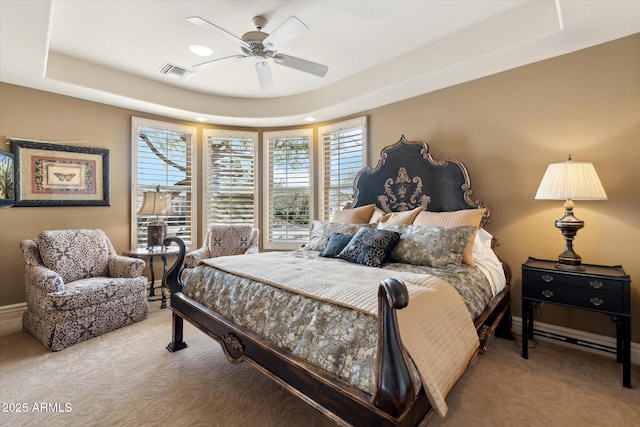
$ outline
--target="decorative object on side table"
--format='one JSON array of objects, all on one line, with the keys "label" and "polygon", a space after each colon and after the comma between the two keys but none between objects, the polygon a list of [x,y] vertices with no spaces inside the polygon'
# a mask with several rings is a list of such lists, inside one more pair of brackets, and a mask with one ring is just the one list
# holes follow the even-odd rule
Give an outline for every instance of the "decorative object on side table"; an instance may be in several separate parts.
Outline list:
[{"label": "decorative object on side table", "polygon": [[156,191],[145,192],[143,202],[138,214],[143,215],[154,215],[157,219],[149,221],[147,232],[147,248],[150,252],[156,247],[160,247],[164,248],[163,242],[167,234],[167,224],[165,220],[158,217],[162,216],[165,217],[175,215],[171,205],[171,193],[160,192],[160,186],[156,186]]},{"label": "decorative object on side table", "polygon": [[609,347],[555,334],[548,337],[616,354],[617,361],[623,364],[623,386],[631,389],[631,350],[631,295],[630,291],[631,280],[621,266],[607,266],[584,264],[584,270],[560,270],[556,268],[555,261],[541,260],[530,257],[522,267],[522,357],[528,359],[528,340],[533,338],[534,331],[533,322],[535,306],[539,303],[559,304],[566,307],[589,310],[609,315],[616,326],[616,348]]},{"label": "decorative object on side table", "polygon": [[565,200],[565,216],[555,221],[555,226],[561,230],[566,242],[566,248],[559,256],[556,268],[568,270],[585,270],[581,265],[581,257],[573,249],[573,241],[578,230],[584,227],[584,222],[573,216],[574,200],[606,200],[607,196],[592,163],[578,162],[573,162],[570,155],[565,163],[557,163],[549,165],[543,177],[534,199],[551,200]]}]

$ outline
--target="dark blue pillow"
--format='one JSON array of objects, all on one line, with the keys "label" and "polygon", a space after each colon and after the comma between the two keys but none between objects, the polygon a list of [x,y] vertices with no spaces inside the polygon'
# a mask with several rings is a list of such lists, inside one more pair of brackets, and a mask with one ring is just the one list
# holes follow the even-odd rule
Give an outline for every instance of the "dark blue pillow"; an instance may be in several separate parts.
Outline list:
[{"label": "dark blue pillow", "polygon": [[336,257],[347,245],[351,239],[352,239],[353,235],[337,233],[332,233],[329,237],[327,245],[320,255],[320,256],[325,257]]},{"label": "dark blue pillow", "polygon": [[356,233],[344,249],[340,253],[338,257],[347,261],[374,267],[380,267],[389,255],[399,240],[401,233],[393,231],[368,228],[363,227]]}]

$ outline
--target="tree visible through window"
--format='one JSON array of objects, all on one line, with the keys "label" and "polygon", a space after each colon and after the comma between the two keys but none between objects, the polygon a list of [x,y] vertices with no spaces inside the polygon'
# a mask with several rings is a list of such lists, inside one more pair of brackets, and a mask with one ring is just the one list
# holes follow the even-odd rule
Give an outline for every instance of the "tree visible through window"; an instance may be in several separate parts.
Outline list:
[{"label": "tree visible through window", "polygon": [[264,238],[264,247],[269,248],[294,249],[308,240],[310,223],[312,218],[313,195],[312,190],[312,173],[311,169],[312,161],[312,133],[310,129],[292,131],[264,133],[264,139],[266,143],[265,158],[265,218],[263,228]]},{"label": "tree visible through window", "polygon": [[143,198],[144,192],[160,190],[171,194],[172,206],[175,215],[165,218],[168,224],[168,235],[182,238],[188,246],[193,242],[194,226],[194,184],[192,178],[194,172],[192,161],[196,130],[193,128],[133,117],[132,126],[132,163],[134,187],[132,193],[132,244],[136,247],[145,247],[147,239],[146,232],[148,222],[156,218],[138,214]]}]

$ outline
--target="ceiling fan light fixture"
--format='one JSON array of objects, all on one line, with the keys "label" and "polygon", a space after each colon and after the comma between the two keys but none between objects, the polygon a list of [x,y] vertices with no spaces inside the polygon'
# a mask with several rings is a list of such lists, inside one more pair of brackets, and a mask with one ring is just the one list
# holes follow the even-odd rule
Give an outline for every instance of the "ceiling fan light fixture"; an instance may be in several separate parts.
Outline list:
[{"label": "ceiling fan light fixture", "polygon": [[213,50],[207,46],[200,44],[194,44],[190,46],[190,51],[194,54],[203,57],[208,57],[213,55]]}]

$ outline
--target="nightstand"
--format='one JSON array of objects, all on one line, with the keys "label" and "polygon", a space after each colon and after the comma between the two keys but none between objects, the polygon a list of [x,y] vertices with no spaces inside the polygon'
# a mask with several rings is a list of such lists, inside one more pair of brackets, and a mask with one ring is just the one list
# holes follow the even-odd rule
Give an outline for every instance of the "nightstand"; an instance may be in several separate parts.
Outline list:
[{"label": "nightstand", "polygon": [[[583,264],[584,270],[580,271],[556,269],[556,261],[535,259],[530,257],[522,267],[522,357],[528,359],[528,340],[533,338],[533,313],[536,305],[543,302],[599,312],[609,315],[616,326],[616,351],[617,361],[623,363],[623,387],[630,388],[631,357],[630,346],[631,342],[630,283],[630,276],[626,274],[621,266],[604,266]],[[566,342],[576,341],[565,337]]]},{"label": "nightstand", "polygon": [[161,308],[167,308],[167,297],[164,284],[160,285],[161,291],[161,297],[157,298],[151,298],[155,296],[155,272],[153,262],[155,257],[161,257],[163,264],[163,275],[167,270],[167,255],[178,255],[179,249],[175,246],[171,246],[167,247],[162,247],[154,250],[150,250],[145,248],[134,248],[123,252],[123,255],[135,258],[149,258],[150,281],[149,286],[149,301],[154,301],[161,300]]}]

